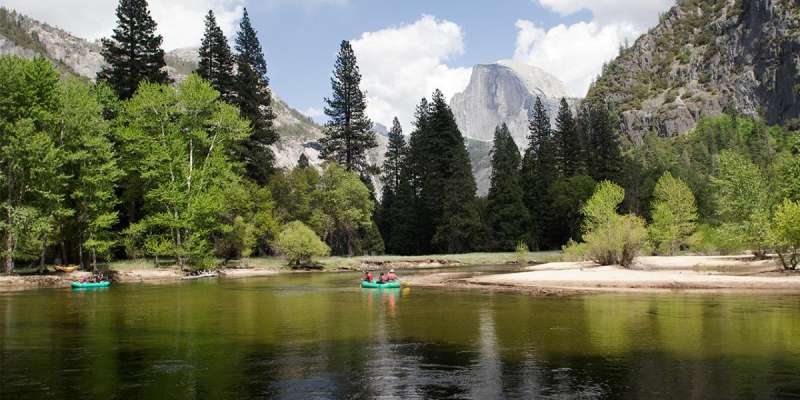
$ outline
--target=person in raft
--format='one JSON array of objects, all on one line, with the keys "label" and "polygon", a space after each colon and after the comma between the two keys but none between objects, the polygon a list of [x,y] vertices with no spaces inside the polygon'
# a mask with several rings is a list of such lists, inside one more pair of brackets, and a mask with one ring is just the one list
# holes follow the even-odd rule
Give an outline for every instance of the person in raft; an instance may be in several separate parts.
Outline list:
[{"label": "person in raft", "polygon": [[365,271],[364,275],[363,280],[364,281],[372,283],[373,281],[373,277],[370,271]]},{"label": "person in raft", "polygon": [[391,269],[388,274],[386,278],[388,282],[398,281],[398,277],[395,273],[394,269]]},{"label": "person in raft", "polygon": [[378,283],[383,284],[387,282],[386,277],[383,273],[381,273],[379,278]]}]

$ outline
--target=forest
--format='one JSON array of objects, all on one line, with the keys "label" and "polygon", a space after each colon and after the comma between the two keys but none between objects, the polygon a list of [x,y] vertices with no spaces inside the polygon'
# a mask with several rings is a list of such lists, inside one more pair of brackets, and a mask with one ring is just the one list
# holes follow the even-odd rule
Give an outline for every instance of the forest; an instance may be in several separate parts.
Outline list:
[{"label": "forest", "polygon": [[494,132],[491,185],[487,198],[478,197],[466,145],[442,91],[420,101],[407,135],[395,118],[383,165],[370,165],[365,152],[377,146],[373,123],[369,118],[355,51],[343,40],[331,75],[331,97],[325,99],[325,137],[320,141],[323,165],[315,168],[304,155],[292,170],[275,169],[271,146],[279,139],[274,120],[266,60],[246,9],[232,48],[209,11],[197,72],[176,83],[164,71],[164,52],[145,0],[121,0],[117,9],[118,25],[111,38],[102,40],[106,66],[92,82],[64,75],[46,60],[0,56],[0,188],[4,271],[11,274],[17,265],[44,268],[47,263],[77,264],[88,270],[110,260],[132,258],[166,260],[188,269],[210,269],[233,259],[280,254],[294,264],[304,264],[321,255],[397,254],[409,255],[563,248],[568,256],[627,265],[636,254],[729,253],[748,249],[761,256],[777,251],[785,268],[795,268],[800,260],[800,142],[795,125],[767,126],[760,118],[729,113],[704,118],[692,132],[674,139],[648,135],[636,142],[620,135],[616,110],[602,99],[584,100],[575,110],[563,99],[554,124],[538,98],[531,116],[527,146],[520,150],[503,124]]}]

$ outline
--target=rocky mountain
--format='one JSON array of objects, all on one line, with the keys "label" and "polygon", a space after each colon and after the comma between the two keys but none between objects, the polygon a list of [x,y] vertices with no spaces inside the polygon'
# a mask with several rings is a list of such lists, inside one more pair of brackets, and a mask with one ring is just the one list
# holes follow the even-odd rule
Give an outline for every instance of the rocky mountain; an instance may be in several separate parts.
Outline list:
[{"label": "rocky mountain", "polygon": [[508,60],[504,60],[493,64],[476,65],[473,69],[469,84],[464,91],[453,96],[451,104],[456,120],[464,136],[473,139],[492,142],[495,128],[505,121],[519,147],[524,147],[527,142],[529,112],[531,112],[536,96],[540,97],[553,118],[559,106],[561,98],[568,97],[564,84],[555,77],[536,67]]},{"label": "rocky mountain", "polygon": [[465,90],[454,95],[450,103],[461,132],[466,138],[479,195],[486,195],[489,189],[491,173],[490,154],[495,128],[505,121],[522,153],[527,145],[529,119],[536,97],[540,98],[554,121],[561,98],[567,98],[574,106],[578,100],[568,98],[566,88],[560,80],[537,67],[509,60],[503,60],[493,64],[476,65],[473,69],[470,81]]},{"label": "rocky mountain", "polygon": [[752,116],[761,115],[771,124],[782,123],[800,116],[800,0],[681,0],[662,16],[658,25],[642,36],[629,48],[622,50],[618,58],[609,63],[589,91],[587,98],[607,98],[620,114],[621,129],[636,142],[646,132],[655,132],[662,136],[675,136],[692,129],[699,118],[731,111]]}]

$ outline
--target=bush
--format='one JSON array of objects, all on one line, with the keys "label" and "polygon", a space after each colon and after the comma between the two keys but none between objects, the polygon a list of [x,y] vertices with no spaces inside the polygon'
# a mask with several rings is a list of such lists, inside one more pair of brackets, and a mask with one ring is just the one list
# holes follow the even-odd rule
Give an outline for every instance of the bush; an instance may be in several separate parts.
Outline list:
[{"label": "bush", "polygon": [[695,231],[697,218],[697,209],[694,195],[688,186],[679,178],[673,177],[671,173],[666,171],[658,181],[654,190],[652,206],[652,215],[653,221],[649,228],[650,238],[660,254],[674,255],[685,241]]},{"label": "bush", "polygon": [[275,243],[276,248],[287,257],[289,264],[293,266],[308,265],[312,262],[314,257],[322,257],[330,254],[330,248],[307,226],[299,221],[293,221],[285,226],[279,235]]},{"label": "bush", "polygon": [[519,241],[516,246],[515,255],[517,264],[524,266],[528,266],[528,259],[529,249],[527,245],[524,241]]},{"label": "bush", "polygon": [[782,264],[785,269],[796,269],[800,261],[800,203],[786,199],[783,202],[776,210],[770,232],[770,236],[774,244]]},{"label": "bush", "polygon": [[627,268],[631,266],[634,259],[640,251],[647,236],[647,232],[644,220],[636,215],[619,215],[616,210],[624,198],[624,190],[619,186],[607,180],[599,184],[594,194],[587,202],[582,211],[584,215],[583,235],[584,243],[571,242],[564,249],[567,258],[574,259],[578,257],[591,260],[603,265],[612,265],[617,264]]}]

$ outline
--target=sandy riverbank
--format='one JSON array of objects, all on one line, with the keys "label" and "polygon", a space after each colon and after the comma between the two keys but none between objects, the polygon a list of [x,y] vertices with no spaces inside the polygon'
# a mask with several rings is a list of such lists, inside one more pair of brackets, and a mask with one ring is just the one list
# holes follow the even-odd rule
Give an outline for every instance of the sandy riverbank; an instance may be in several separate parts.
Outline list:
[{"label": "sandy riverbank", "polygon": [[769,260],[756,260],[750,257],[640,257],[631,270],[615,266],[598,266],[592,263],[558,262],[529,267],[522,272],[482,275],[465,277],[454,274],[436,274],[411,278],[408,284],[420,286],[495,289],[504,290],[515,290],[553,294],[599,291],[657,291],[674,290],[723,291],[739,290],[800,291],[800,274],[779,271],[776,262]]}]

